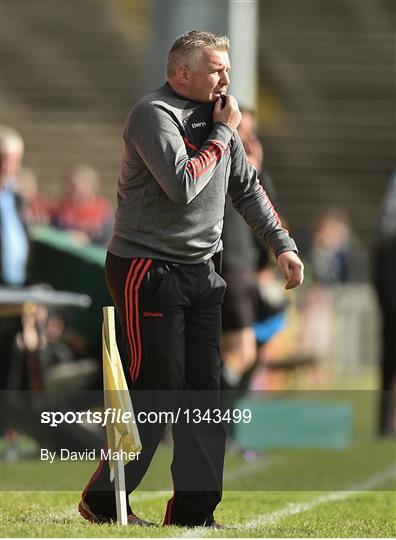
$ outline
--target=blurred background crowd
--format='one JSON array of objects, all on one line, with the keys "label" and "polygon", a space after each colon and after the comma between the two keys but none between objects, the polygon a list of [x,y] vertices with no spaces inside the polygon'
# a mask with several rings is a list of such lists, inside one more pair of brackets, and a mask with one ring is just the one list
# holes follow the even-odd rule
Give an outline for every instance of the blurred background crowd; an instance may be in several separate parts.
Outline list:
[{"label": "blurred background crowd", "polygon": [[[252,390],[266,391],[305,388],[356,388],[379,389],[377,431],[382,435],[396,435],[396,176],[394,172],[394,4],[387,0],[355,1],[266,0],[246,2],[243,17],[235,11],[237,2],[209,2],[102,0],[82,0],[78,2],[3,0],[2,44],[4,65],[0,145],[1,291],[45,283],[47,289],[89,294],[93,303],[88,310],[65,308],[59,303],[24,302],[17,305],[2,302],[0,324],[3,389],[23,389],[42,400],[53,399],[73,403],[77,388],[93,389],[100,386],[101,344],[101,307],[109,302],[103,276],[105,247],[111,235],[124,117],[135,101],[147,91],[162,84],[166,52],[176,36],[195,27],[231,35],[234,92],[244,113],[239,132],[249,160],[260,173],[260,181],[297,243],[306,268],[306,284],[291,295],[285,291],[273,258],[227,201],[224,230],[224,276],[228,285],[223,311],[222,388],[237,391],[225,394],[224,407],[230,406],[229,400]],[[12,438],[5,417],[2,431]]]}]

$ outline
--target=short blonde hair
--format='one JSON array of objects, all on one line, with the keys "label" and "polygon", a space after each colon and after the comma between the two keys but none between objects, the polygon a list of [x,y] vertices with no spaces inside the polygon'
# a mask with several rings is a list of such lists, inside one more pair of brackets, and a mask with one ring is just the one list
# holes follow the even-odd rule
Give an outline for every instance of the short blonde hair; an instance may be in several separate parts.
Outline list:
[{"label": "short blonde hair", "polygon": [[20,134],[13,128],[2,124],[0,127],[0,152],[3,154],[22,154],[24,150],[24,143],[22,138]]},{"label": "short blonde hair", "polygon": [[203,31],[194,30],[183,34],[174,42],[169,52],[167,60],[166,75],[168,79],[175,74],[176,67],[182,63],[193,64],[197,59],[198,54],[205,48],[209,47],[219,50],[229,51],[230,47],[230,42],[228,36],[222,36]]}]

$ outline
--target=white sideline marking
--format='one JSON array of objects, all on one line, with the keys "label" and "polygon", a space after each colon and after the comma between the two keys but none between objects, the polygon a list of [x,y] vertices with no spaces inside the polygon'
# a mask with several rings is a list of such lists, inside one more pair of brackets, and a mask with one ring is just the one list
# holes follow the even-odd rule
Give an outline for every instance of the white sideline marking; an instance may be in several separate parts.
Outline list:
[{"label": "white sideline marking", "polygon": [[394,466],[386,470],[373,476],[360,484],[350,486],[344,491],[340,491],[332,492],[326,495],[322,495],[311,501],[299,503],[290,503],[283,509],[259,516],[253,520],[243,524],[243,529],[247,529],[256,527],[260,525],[269,525],[277,522],[286,516],[298,514],[311,509],[322,504],[330,502],[337,502],[370,490],[380,485],[390,478],[396,477],[396,468]]},{"label": "white sideline marking", "polygon": [[[298,503],[288,503],[285,507],[267,514],[259,516],[252,520],[237,526],[237,530],[247,530],[256,528],[259,526],[275,524],[282,519],[289,516],[299,514],[326,503],[340,501],[345,499],[368,491],[382,484],[387,480],[396,477],[396,467],[392,466],[359,484],[351,486],[344,491],[338,491],[317,497],[311,501]],[[208,528],[199,527],[189,530],[179,535],[181,537],[203,537],[208,536],[214,531]]]}]

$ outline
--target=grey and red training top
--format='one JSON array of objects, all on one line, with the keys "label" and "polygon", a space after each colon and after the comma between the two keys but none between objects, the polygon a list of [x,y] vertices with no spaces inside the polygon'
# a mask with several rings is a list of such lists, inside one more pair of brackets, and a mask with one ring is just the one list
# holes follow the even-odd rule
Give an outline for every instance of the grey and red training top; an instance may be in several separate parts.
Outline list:
[{"label": "grey and red training top", "polygon": [[127,118],[124,133],[124,150],[117,197],[118,201],[113,237],[109,245],[109,251],[115,255],[126,258],[143,257],[161,259],[179,263],[200,263],[222,249],[221,237],[226,193],[230,193],[234,206],[262,240],[268,244],[276,256],[285,251],[297,251],[295,243],[283,227],[258,179],[256,170],[249,164],[238,133],[223,123],[213,123],[213,103],[205,104],[189,101],[181,97],[166,85],[142,98],[133,108]]}]

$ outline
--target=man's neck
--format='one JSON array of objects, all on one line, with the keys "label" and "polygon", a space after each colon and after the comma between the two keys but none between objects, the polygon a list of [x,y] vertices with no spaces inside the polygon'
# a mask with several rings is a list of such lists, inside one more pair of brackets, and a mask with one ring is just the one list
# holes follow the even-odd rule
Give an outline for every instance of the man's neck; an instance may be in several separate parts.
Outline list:
[{"label": "man's neck", "polygon": [[179,97],[182,99],[189,101],[193,101],[190,97],[184,94],[183,93],[183,89],[179,89],[177,85],[168,80],[167,83],[168,87]]}]

